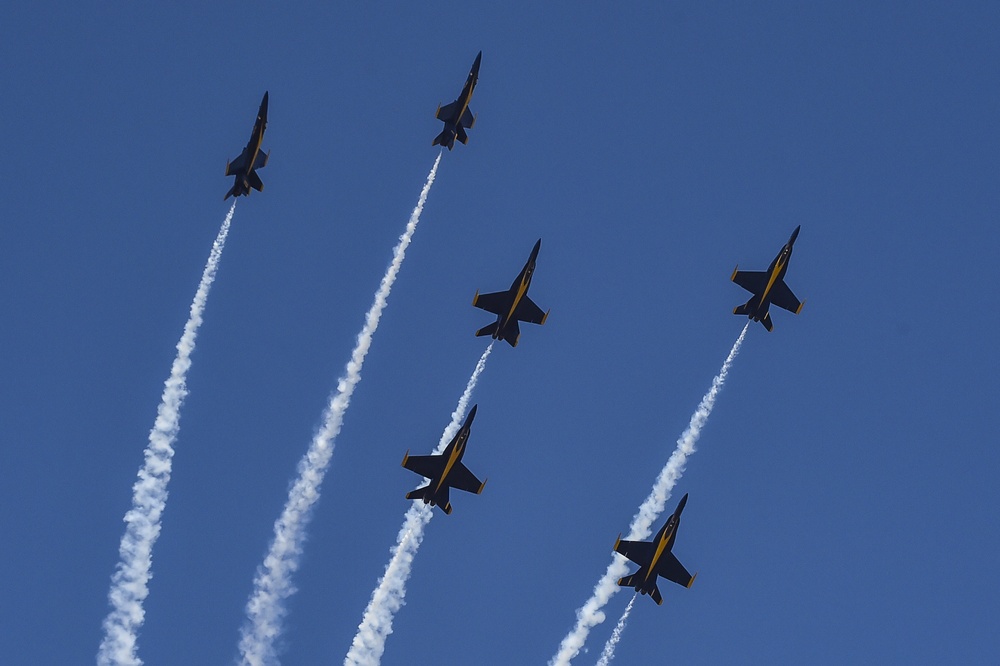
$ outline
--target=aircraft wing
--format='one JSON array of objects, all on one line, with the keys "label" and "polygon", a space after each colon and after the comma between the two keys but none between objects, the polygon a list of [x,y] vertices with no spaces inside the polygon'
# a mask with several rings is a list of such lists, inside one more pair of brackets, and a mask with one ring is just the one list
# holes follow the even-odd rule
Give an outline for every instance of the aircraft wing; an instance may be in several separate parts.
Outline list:
[{"label": "aircraft wing", "polygon": [[802,304],[795,296],[785,282],[782,280],[774,284],[771,291],[770,299],[771,303],[777,306],[796,314],[801,310]]},{"label": "aircraft wing", "polygon": [[438,119],[446,121],[453,118],[458,113],[459,108],[458,100],[442,107],[438,111],[436,115]]},{"label": "aircraft wing", "polygon": [[735,270],[731,280],[748,291],[756,295],[762,294],[767,285],[768,274],[763,271],[743,271]]},{"label": "aircraft wing", "polygon": [[231,176],[246,170],[246,161],[245,152],[241,154],[227,165],[226,176]]},{"label": "aircraft wing", "polygon": [[443,470],[445,465],[444,456],[438,455],[410,456],[408,454],[404,459],[402,466],[410,470],[427,478],[431,479],[439,477]]},{"label": "aircraft wing", "polygon": [[263,151],[259,151],[254,161],[253,169],[259,169],[265,167],[268,161],[269,157],[269,153],[264,153]]},{"label": "aircraft wing", "polygon": [[630,560],[641,566],[647,566],[652,560],[654,551],[652,542],[619,540],[615,546],[615,550]]},{"label": "aircraft wing", "polygon": [[486,294],[477,294],[473,302],[474,306],[492,313],[498,315],[506,313],[510,306],[510,301],[509,292],[506,291],[502,292],[497,292]]},{"label": "aircraft wing", "polygon": [[480,493],[484,485],[462,462],[458,462],[451,470],[448,475],[445,484],[457,489],[476,494]]},{"label": "aircraft wing", "polygon": [[517,320],[535,324],[543,324],[548,314],[544,312],[525,294],[522,298],[514,312],[514,316]]},{"label": "aircraft wing", "polygon": [[662,555],[660,560],[657,565],[655,573],[660,576],[685,587],[689,587],[693,580],[693,578],[685,568],[671,552],[667,552]]}]

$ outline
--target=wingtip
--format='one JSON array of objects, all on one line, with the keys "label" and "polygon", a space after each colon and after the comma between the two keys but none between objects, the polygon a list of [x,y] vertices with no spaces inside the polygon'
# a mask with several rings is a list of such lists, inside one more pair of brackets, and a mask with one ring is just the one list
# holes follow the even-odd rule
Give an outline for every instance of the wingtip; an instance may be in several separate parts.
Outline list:
[{"label": "wingtip", "polygon": [[802,301],[797,309],[796,309],[795,313],[797,316],[801,312],[804,305],[806,301]]},{"label": "wingtip", "polygon": [[541,319],[540,325],[544,325],[546,322],[549,315],[551,311],[551,309],[549,309],[543,316],[542,321]]},{"label": "wingtip", "polygon": [[479,293],[477,289],[472,302],[473,306],[476,306],[478,301],[479,295]]},{"label": "wingtip", "polygon": [[620,544],[621,540],[621,533],[619,533],[614,546],[613,549],[614,552],[617,552],[617,550]]},{"label": "wingtip", "polygon": [[488,478],[482,482],[482,483],[477,491],[477,495],[482,493],[488,480]]},{"label": "wingtip", "polygon": [[401,466],[405,467],[408,460],[409,452],[409,450],[407,450],[401,463]]},{"label": "wingtip", "polygon": [[738,266],[737,264],[731,276],[731,281],[735,281],[735,278],[738,272]]},{"label": "wingtip", "polygon": [[694,582],[698,575],[697,571],[691,578],[686,587],[691,588]]}]

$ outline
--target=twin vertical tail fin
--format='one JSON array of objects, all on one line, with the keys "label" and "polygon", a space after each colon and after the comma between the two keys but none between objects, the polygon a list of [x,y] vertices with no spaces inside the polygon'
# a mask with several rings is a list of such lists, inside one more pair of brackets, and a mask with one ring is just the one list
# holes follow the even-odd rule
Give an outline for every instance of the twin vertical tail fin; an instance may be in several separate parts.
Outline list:
[{"label": "twin vertical tail fin", "polygon": [[453,149],[455,138],[455,132],[446,129],[436,136],[431,145],[441,145],[451,150]]}]

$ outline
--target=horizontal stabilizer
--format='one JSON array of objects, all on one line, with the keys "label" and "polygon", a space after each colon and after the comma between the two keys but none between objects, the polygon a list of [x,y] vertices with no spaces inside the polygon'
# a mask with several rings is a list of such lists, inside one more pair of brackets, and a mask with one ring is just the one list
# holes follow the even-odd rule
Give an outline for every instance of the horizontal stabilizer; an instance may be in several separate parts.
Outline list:
[{"label": "horizontal stabilizer", "polygon": [[264,186],[258,174],[254,171],[250,171],[247,175],[247,179],[249,186],[258,191],[262,191]]},{"label": "horizontal stabilizer", "polygon": [[502,338],[513,347],[516,347],[518,343],[520,334],[519,328],[517,320],[510,320],[502,333]]},{"label": "horizontal stabilizer", "polygon": [[478,337],[485,336],[493,336],[497,330],[498,324],[499,323],[495,322],[478,330],[477,330],[475,335]]},{"label": "horizontal stabilizer", "polygon": [[638,571],[637,573],[627,576],[620,578],[617,582],[618,585],[622,587],[630,587],[634,588],[638,585],[640,581],[638,578]]},{"label": "horizontal stabilizer", "polygon": [[658,588],[659,587],[654,584],[652,591],[650,593],[651,598],[658,604],[656,605],[662,605],[663,601],[662,597]]},{"label": "horizontal stabilizer", "polygon": [[467,144],[469,139],[464,127],[461,125],[457,125],[456,130],[457,140],[463,144]]},{"label": "horizontal stabilizer", "polygon": [[773,324],[769,313],[766,313],[763,318],[759,321],[763,324],[767,331],[771,332],[773,329]]},{"label": "horizontal stabilizer", "polygon": [[735,307],[732,314],[739,315],[748,315],[750,311],[749,303]]},{"label": "horizontal stabilizer", "polygon": [[425,491],[427,490],[429,486],[424,486],[409,492],[405,495],[406,499],[411,500],[419,500],[424,498]]}]

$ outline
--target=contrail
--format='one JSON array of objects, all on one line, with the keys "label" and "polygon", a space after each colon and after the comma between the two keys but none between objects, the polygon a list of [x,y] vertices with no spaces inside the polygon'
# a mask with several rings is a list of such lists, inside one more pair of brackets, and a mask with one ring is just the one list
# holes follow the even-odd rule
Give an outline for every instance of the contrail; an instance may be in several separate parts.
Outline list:
[{"label": "contrail", "polygon": [[153,547],[160,533],[162,515],[168,495],[167,488],[170,478],[174,444],[179,430],[181,407],[187,394],[186,378],[210,289],[215,278],[236,206],[234,201],[219,230],[190,308],[190,315],[176,348],[177,353],[163,391],[154,426],[149,435],[149,443],[144,452],[144,464],[133,487],[132,507],[124,516],[126,528],[119,547],[120,560],[112,577],[109,599],[112,609],[103,622],[104,635],[96,657],[100,666],[142,664],[136,653],[137,633],[144,621],[143,603],[148,594]]},{"label": "contrail", "polygon": [[[737,339],[718,374],[714,378],[709,391],[705,394],[691,418],[688,426],[677,441],[677,446],[659,475],[652,490],[633,519],[627,540],[644,540],[649,537],[653,523],[662,511],[675,484],[684,471],[687,458],[693,452],[701,432],[714,406],[716,398],[723,386],[731,365],[739,351],[749,327],[749,321]],[[605,618],[602,608],[614,594],[618,592],[617,580],[628,572],[627,560],[616,552],[604,575],[598,582],[591,597],[577,612],[577,622],[573,629],[565,636],[555,657],[549,662],[550,666],[567,666],[582,648],[592,627],[603,622]]]},{"label": "contrail", "polygon": [[290,578],[298,568],[304,539],[314,505],[319,498],[321,485],[330,463],[336,437],[339,433],[354,390],[361,379],[361,370],[388,297],[414,233],[441,159],[440,152],[430,171],[404,232],[393,251],[393,258],[383,277],[346,369],[323,415],[323,422],[298,466],[298,476],[291,488],[283,512],[274,524],[274,536],[265,559],[255,575],[254,587],[246,607],[247,618],[243,624],[239,646],[243,663],[255,666],[278,663],[274,643],[281,632],[283,619],[287,612],[284,601],[295,592]]},{"label": "contrail", "polygon": [[598,661],[596,666],[607,666],[613,660],[616,647],[624,630],[626,623],[638,594],[639,593],[635,593],[629,602],[625,610],[619,620],[611,636],[607,642]]},{"label": "contrail", "polygon": [[[385,649],[385,642],[392,629],[394,615],[405,602],[405,585],[410,575],[413,560],[422,542],[424,529],[433,516],[433,509],[419,500],[413,503],[406,513],[404,522],[399,532],[396,545],[391,549],[392,556],[373,593],[344,662],[346,666],[377,666]],[[457,432],[479,377],[484,369],[494,343],[491,343],[479,360],[455,409],[434,453],[441,453]]]}]

